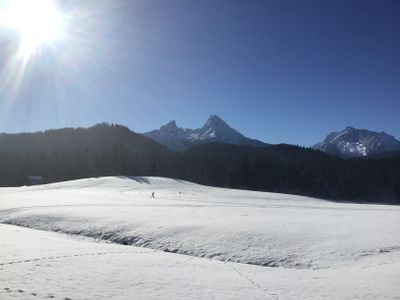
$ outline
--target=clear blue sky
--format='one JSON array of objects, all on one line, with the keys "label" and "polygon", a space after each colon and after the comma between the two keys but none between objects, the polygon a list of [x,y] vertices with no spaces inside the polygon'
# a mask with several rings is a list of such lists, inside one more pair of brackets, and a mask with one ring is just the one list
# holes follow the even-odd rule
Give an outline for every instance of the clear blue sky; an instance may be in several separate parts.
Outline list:
[{"label": "clear blue sky", "polygon": [[24,67],[9,66],[16,38],[11,32],[0,31],[0,80],[0,132],[32,131],[69,126],[89,126],[103,121],[125,125],[138,132],[154,129],[174,119],[183,127],[200,127],[210,114],[217,114],[233,127],[248,136],[272,143],[283,142],[304,145],[311,145],[323,139],[328,132],[342,130],[346,125],[387,132],[400,139],[400,0],[248,0],[106,0],[73,0],[60,2],[60,8],[66,17],[65,40],[47,48],[43,47]]}]

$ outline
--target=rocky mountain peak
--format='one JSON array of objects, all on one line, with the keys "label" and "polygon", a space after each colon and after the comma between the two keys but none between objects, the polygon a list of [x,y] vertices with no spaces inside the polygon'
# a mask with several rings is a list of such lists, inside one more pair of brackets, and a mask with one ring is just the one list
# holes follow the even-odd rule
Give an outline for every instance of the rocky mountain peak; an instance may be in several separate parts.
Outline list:
[{"label": "rocky mountain peak", "polygon": [[161,131],[174,132],[178,129],[177,125],[175,120],[174,120],[160,127],[160,129]]},{"label": "rocky mountain peak", "polygon": [[204,127],[229,127],[226,122],[216,115],[211,115],[203,126]]},{"label": "rocky mountain peak", "polygon": [[340,132],[333,132],[328,135],[323,142],[316,144],[314,148],[328,153],[341,156],[346,158],[353,157],[359,157],[380,154],[385,152],[400,151],[400,141],[397,140],[392,136],[384,132],[376,132],[364,129],[359,129],[349,126]]},{"label": "rocky mountain peak", "polygon": [[239,145],[263,146],[267,145],[259,141],[247,138],[237,131],[229,126],[226,122],[216,115],[211,115],[201,128],[193,129],[184,129],[177,126],[175,121],[172,121],[162,126],[159,130],[155,130],[145,133],[146,136],[164,145],[173,150],[183,150],[188,148],[191,146],[204,143],[213,142],[232,144]]}]

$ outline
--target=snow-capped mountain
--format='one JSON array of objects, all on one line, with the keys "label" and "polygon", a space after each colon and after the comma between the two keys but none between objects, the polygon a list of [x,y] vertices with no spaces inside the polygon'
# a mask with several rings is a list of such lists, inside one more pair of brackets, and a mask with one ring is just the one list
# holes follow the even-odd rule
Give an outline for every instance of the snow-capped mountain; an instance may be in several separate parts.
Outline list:
[{"label": "snow-capped mountain", "polygon": [[201,128],[195,129],[181,128],[177,126],[175,121],[170,122],[156,130],[151,131],[143,134],[146,136],[161,144],[166,146],[171,149],[177,151],[182,151],[194,145],[205,143],[214,142],[239,145],[258,146],[265,146],[268,144],[252,139],[248,138],[232,128],[224,121],[216,115],[211,115]]},{"label": "snow-capped mountain", "polygon": [[334,155],[338,155],[346,158],[355,157],[362,157],[380,154],[385,152],[400,151],[400,141],[397,140],[392,136],[384,132],[376,132],[363,129],[358,129],[351,127],[346,127],[342,132],[334,132],[328,135],[323,142],[319,143],[314,146],[314,149],[320,150]]}]

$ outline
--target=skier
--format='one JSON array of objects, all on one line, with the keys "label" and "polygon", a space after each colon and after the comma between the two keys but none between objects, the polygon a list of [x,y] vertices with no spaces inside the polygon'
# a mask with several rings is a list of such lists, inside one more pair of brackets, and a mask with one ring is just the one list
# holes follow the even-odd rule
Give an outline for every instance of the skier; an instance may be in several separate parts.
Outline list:
[{"label": "skier", "polygon": [[155,198],[155,194],[156,193],[152,192],[151,198]]}]

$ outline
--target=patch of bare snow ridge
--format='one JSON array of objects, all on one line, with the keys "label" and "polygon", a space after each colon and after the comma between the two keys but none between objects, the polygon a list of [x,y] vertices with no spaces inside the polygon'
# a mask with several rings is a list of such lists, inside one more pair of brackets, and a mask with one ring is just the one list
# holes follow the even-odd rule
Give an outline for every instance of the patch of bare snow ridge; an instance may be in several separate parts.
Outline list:
[{"label": "patch of bare snow ridge", "polygon": [[[0,282],[16,282],[14,287],[4,287],[0,294],[24,296],[18,290],[18,284],[23,285],[18,278],[19,266],[25,271],[29,265],[32,276],[44,268],[45,262],[52,261],[48,275],[59,280],[58,286],[65,286],[61,282],[73,273],[72,266],[79,266],[95,273],[106,275],[95,266],[98,261],[108,272],[122,272],[113,284],[126,288],[123,274],[133,272],[135,279],[138,272],[147,278],[143,287],[138,283],[139,298],[156,297],[149,290],[160,284],[160,298],[196,298],[189,286],[181,294],[182,284],[190,282],[203,282],[204,294],[199,290],[199,299],[206,299],[211,295],[217,298],[272,298],[276,297],[293,298],[297,295],[321,297],[335,295],[339,297],[393,297],[400,294],[400,290],[394,282],[400,282],[400,207],[392,206],[336,203],[292,195],[213,188],[174,179],[151,177],[107,177],[87,179],[32,187],[0,189],[0,223],[81,236],[115,242],[122,245],[98,243],[73,239],[68,237],[5,225],[0,226],[1,235],[9,233],[2,241],[0,259]],[[99,247],[98,253],[111,253],[98,256],[89,254],[97,251],[78,250],[87,256],[75,256],[73,265],[69,266],[69,258],[61,258],[81,247]],[[183,281],[175,284],[163,276],[177,266],[179,273],[171,277]],[[36,266],[33,259],[39,259],[48,252],[56,258],[45,260]],[[69,271],[64,275],[53,275],[60,267]],[[211,274],[213,268],[219,269],[221,277]],[[64,246],[46,246],[58,240]],[[2,272],[16,267],[14,275]],[[198,268],[204,271],[185,276]],[[125,296],[117,299],[129,299],[129,288]],[[124,253],[142,251],[142,255]],[[103,282],[95,290],[108,286]],[[28,274],[24,277],[26,281],[33,280]],[[367,287],[378,280],[380,285]],[[157,269],[156,262],[166,266]],[[224,278],[229,278],[233,281],[226,284]],[[77,271],[77,278],[85,277]],[[213,281],[219,286],[208,286]],[[88,299],[99,298],[92,294]],[[14,239],[14,235],[20,237],[20,241]],[[161,284],[171,285],[168,289]],[[32,243],[27,242],[31,235]],[[131,270],[128,263],[135,267]],[[89,288],[83,283],[82,288]]]}]

